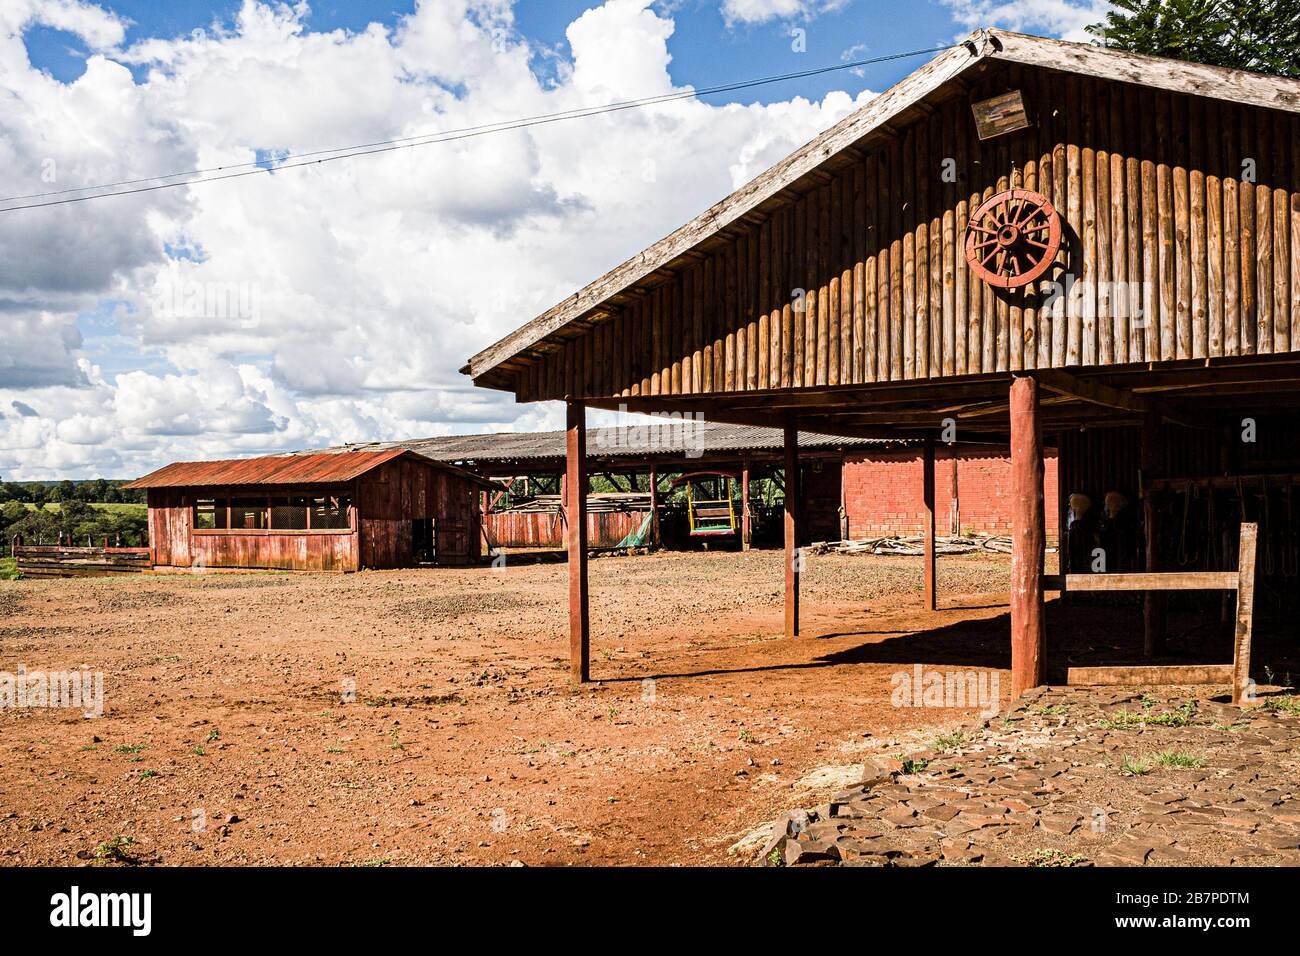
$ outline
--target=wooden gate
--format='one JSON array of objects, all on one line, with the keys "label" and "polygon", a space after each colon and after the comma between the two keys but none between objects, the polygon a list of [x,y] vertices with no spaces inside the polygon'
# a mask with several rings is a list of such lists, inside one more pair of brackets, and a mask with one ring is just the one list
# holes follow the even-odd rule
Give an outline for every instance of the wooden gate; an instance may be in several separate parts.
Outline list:
[{"label": "wooden gate", "polygon": [[1237,595],[1233,660],[1232,664],[1074,667],[1068,668],[1067,683],[1071,685],[1096,686],[1206,684],[1231,684],[1233,704],[1241,704],[1248,690],[1252,633],[1257,524],[1243,522],[1240,527],[1239,565],[1237,571],[1071,574],[1044,577],[1044,589],[1070,592],[1103,591],[1235,590]]}]

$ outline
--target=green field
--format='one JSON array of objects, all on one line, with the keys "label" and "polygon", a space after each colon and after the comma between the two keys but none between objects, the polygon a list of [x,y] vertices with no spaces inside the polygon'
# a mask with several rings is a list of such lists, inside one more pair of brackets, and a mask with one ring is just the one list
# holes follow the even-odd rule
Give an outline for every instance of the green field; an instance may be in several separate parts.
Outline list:
[{"label": "green field", "polygon": [[0,580],[13,580],[17,578],[16,561],[13,557],[7,558],[0,558]]},{"label": "green field", "polygon": [[[147,517],[147,506],[142,503],[91,503],[92,508],[116,515],[139,517],[143,518]],[[53,513],[60,511],[60,505],[56,503],[46,503],[42,509]],[[41,507],[27,502],[26,507],[30,510],[37,510]]]}]

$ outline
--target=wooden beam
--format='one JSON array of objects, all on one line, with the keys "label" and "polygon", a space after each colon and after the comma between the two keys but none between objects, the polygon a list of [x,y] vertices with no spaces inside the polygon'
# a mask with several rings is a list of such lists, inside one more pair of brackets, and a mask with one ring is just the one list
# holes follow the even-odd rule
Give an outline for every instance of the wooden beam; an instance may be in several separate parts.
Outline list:
[{"label": "wooden beam", "polygon": [[1070,667],[1067,672],[1067,684],[1073,686],[1116,686],[1230,684],[1233,679],[1233,664],[1217,665],[1123,666]]},{"label": "wooden beam", "polygon": [[785,634],[788,639],[799,635],[799,589],[803,558],[798,548],[800,479],[799,468],[798,430],[795,417],[791,416],[786,420],[784,431],[785,468],[784,493],[785,590]]},{"label": "wooden beam", "polygon": [[1237,592],[1237,604],[1232,681],[1232,700],[1235,705],[1247,700],[1250,687],[1250,662],[1252,645],[1253,613],[1257,535],[1257,524],[1242,522],[1240,529]]},{"label": "wooden beam", "polygon": [[935,542],[936,526],[935,503],[936,494],[935,479],[935,450],[934,439],[925,439],[923,451],[923,499],[924,503],[923,532],[924,543],[923,552],[923,607],[928,610],[935,610],[937,606],[936,583],[936,553]]},{"label": "wooden beam", "polygon": [[1042,431],[1039,416],[1037,383],[1031,375],[1015,375],[1010,388],[1013,534],[1011,609],[1012,679],[1011,697],[1014,701],[1029,689],[1043,684],[1045,672],[1043,598],[1043,564],[1045,556],[1045,516],[1044,512]]},{"label": "wooden beam", "polygon": [[1238,585],[1238,572],[1159,572],[1155,573],[1109,573],[1053,575],[1044,578],[1044,590],[1075,592],[1206,590],[1236,589]]},{"label": "wooden beam", "polygon": [[1202,423],[1198,423],[1163,403],[1146,396],[1098,382],[1089,381],[1057,369],[1041,369],[1037,374],[1041,387],[1059,395],[1096,405],[1138,413],[1158,412],[1163,419],[1188,427],[1200,427]]},{"label": "wooden beam", "polygon": [[590,677],[586,499],[587,495],[585,408],[581,400],[569,400],[566,407],[566,442],[565,511],[568,564],[571,677],[574,683],[587,683]]}]

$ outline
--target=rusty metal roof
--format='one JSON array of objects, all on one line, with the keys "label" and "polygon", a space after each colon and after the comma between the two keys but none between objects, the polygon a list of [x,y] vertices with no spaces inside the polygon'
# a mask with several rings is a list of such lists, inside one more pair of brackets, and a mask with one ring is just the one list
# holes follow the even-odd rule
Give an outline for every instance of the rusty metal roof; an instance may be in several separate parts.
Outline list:
[{"label": "rusty metal roof", "polygon": [[292,454],[199,462],[174,462],[124,486],[128,488],[145,488],[256,485],[289,485],[345,482],[354,479],[389,461],[404,455],[423,461],[439,469],[483,484],[483,479],[471,473],[402,448],[392,448],[383,450],[348,451],[340,453]]}]

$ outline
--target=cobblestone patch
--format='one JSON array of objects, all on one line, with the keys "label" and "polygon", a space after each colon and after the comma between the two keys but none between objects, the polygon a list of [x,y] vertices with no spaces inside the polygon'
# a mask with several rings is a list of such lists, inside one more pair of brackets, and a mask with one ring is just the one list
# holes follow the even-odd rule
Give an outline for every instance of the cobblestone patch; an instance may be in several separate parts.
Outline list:
[{"label": "cobblestone patch", "polygon": [[1300,863],[1300,723],[1295,696],[1276,694],[1243,709],[1184,689],[1123,689],[1043,688],[1028,695],[1005,715],[971,724],[936,741],[931,749],[867,759],[859,782],[817,808],[795,810],[774,823],[756,858],[765,865],[990,866],[1296,865]]}]

